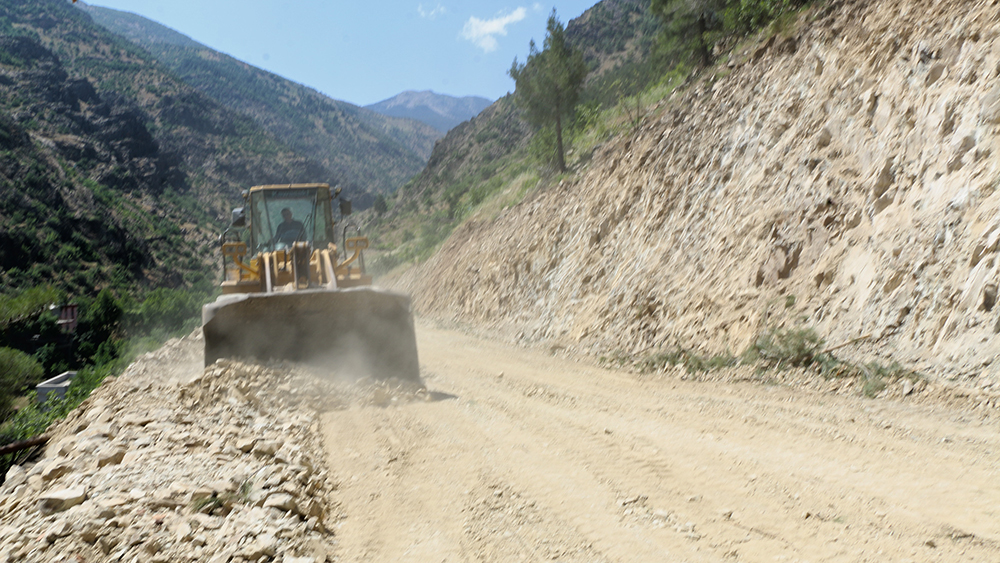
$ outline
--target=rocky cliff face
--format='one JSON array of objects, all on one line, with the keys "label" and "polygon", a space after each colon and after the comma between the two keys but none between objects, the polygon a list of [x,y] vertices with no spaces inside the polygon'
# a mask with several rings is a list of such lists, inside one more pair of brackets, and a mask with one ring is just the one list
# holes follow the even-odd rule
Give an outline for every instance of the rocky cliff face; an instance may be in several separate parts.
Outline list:
[{"label": "rocky cliff face", "polygon": [[638,352],[679,344],[707,350],[739,352],[767,326],[813,326],[832,344],[865,337],[844,353],[865,356],[890,355],[926,372],[996,379],[1000,311],[995,305],[1000,264],[1000,224],[997,156],[1000,127],[1000,26],[990,2],[935,3],[929,0],[897,0],[884,2],[838,2],[804,13],[793,31],[732,55],[732,63],[659,104],[635,133],[606,142],[587,167],[555,187],[535,194],[494,220],[470,220],[457,230],[437,255],[399,283],[414,293],[421,312],[503,327],[529,340],[552,340],[596,352],[615,350]]}]

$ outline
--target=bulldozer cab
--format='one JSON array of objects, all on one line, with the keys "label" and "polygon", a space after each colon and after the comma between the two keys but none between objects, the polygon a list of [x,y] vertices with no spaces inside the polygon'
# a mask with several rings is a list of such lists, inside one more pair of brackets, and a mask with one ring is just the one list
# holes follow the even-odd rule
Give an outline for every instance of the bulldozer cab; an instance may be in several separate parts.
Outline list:
[{"label": "bulldozer cab", "polygon": [[322,248],[334,242],[334,227],[332,219],[330,189],[325,185],[302,187],[256,187],[251,189],[249,195],[250,219],[250,248],[254,254],[285,249],[297,242],[307,242],[313,248]]}]

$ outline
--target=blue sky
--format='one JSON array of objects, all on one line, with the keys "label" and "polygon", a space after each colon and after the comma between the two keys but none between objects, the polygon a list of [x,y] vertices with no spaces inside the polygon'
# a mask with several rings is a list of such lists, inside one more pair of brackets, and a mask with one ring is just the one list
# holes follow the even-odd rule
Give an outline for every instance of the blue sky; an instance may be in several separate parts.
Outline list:
[{"label": "blue sky", "polygon": [[184,33],[199,42],[244,61],[312,87],[336,99],[364,105],[380,101],[406,90],[428,90],[456,96],[475,95],[496,99],[513,90],[513,81],[505,74],[515,57],[525,59],[530,38],[541,44],[548,15],[554,6],[563,24],[578,16],[598,0],[562,0],[556,5],[533,2],[404,0],[346,2],[338,0],[89,0],[90,4],[136,13]]}]

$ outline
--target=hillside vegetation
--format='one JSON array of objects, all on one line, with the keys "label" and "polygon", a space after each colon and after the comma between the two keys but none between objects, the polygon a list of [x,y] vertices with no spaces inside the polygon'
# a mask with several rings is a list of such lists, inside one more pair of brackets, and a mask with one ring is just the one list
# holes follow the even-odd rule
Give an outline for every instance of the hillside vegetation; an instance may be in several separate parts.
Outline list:
[{"label": "hillside vegetation", "polygon": [[[435,128],[411,119],[387,116],[345,102],[334,100],[311,89],[213,50],[157,23],[137,15],[79,3],[80,7],[99,24],[144,49],[187,84],[213,99],[217,104],[250,117],[265,130],[290,147],[320,163],[334,174],[335,183],[355,193],[392,193],[425,165],[435,141],[442,135]],[[369,195],[354,198],[362,208],[371,204]]]}]

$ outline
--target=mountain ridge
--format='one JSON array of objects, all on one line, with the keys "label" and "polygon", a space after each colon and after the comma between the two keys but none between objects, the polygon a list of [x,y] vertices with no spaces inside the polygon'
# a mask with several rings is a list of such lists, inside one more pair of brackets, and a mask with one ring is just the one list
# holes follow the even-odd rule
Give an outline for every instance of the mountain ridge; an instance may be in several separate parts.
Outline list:
[{"label": "mountain ridge", "polygon": [[282,142],[322,164],[338,176],[338,184],[356,190],[372,192],[391,193],[422,168],[440,134],[436,129],[412,119],[385,116],[346,102],[335,100],[313,89],[214,50],[174,30],[139,15],[81,3],[76,6],[105,28],[144,49],[186,83],[225,107],[250,117]]},{"label": "mountain ridge", "polygon": [[387,116],[406,117],[421,121],[444,133],[461,123],[473,118],[493,103],[489,99],[477,96],[468,96],[458,97],[436,93],[430,90],[418,91],[408,90],[394,96],[376,103],[363,106],[365,108]]}]

